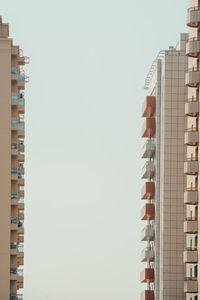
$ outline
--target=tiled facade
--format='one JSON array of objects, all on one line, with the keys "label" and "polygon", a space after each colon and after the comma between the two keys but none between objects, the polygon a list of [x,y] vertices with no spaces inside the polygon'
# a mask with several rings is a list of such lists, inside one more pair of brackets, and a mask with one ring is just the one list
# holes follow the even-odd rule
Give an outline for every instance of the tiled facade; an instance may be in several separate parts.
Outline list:
[{"label": "tiled facade", "polygon": [[[186,43],[188,39],[188,34],[181,34],[176,48],[169,47],[169,50],[162,51],[155,61],[148,77],[148,95],[143,105],[142,116],[145,120],[142,130],[142,137],[147,139],[144,144],[149,146],[147,151],[144,145],[143,150],[147,152],[141,156],[147,160],[144,165],[150,167],[145,173],[142,169],[142,174],[146,174],[146,177],[142,176],[145,181],[142,191],[142,199],[147,201],[142,211],[142,218],[147,223],[142,232],[142,240],[147,242],[147,248],[143,252],[142,260],[147,264],[141,274],[141,281],[147,284],[146,291],[141,294],[141,299],[172,300],[180,300],[184,299],[184,268],[183,255],[185,247],[183,226],[185,217],[184,212],[184,190],[185,186],[184,165],[184,157],[185,148],[184,144],[185,132],[185,101],[187,98],[187,89],[185,85],[185,74],[188,67],[188,59],[186,55]],[[149,185],[149,194],[147,187]]]},{"label": "tiled facade", "polygon": [[25,145],[24,147],[25,129],[24,117],[25,111],[25,99],[24,94],[25,84],[28,80],[24,73],[23,66],[30,61],[28,58],[23,56],[22,51],[19,46],[13,45],[13,41],[9,36],[9,28],[8,24],[2,23],[2,19],[0,16],[0,109],[0,135],[1,139],[0,158],[0,189],[1,193],[0,204],[0,266],[1,270],[0,275],[0,299],[5,300],[23,300],[22,290],[23,288],[24,242],[24,157]]}]

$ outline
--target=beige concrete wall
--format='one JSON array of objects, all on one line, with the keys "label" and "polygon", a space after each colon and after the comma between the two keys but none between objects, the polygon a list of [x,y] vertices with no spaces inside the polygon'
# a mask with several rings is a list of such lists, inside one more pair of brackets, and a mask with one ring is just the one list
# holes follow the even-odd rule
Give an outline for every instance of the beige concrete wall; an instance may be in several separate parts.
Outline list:
[{"label": "beige concrete wall", "polygon": [[162,73],[163,79],[162,83],[163,87],[162,109],[161,110],[162,115],[161,120],[162,131],[161,138],[161,183],[160,187],[161,195],[161,239],[160,243],[161,247],[160,254],[161,258],[160,267],[161,273],[160,299],[165,300],[180,300],[184,299],[184,266],[183,262],[184,240],[183,226],[184,218],[184,168],[184,138],[185,120],[184,116],[185,102],[187,95],[187,90],[185,87],[185,71],[187,68],[187,59],[184,52],[168,51],[163,60],[163,69]]},{"label": "beige concrete wall", "polygon": [[0,270],[1,268],[0,277],[0,299],[5,300],[9,300],[10,278],[10,218],[11,208],[10,203],[11,181],[11,177],[10,173],[11,169],[11,146],[10,148],[11,140],[11,74],[11,40],[4,40],[0,39],[0,138],[1,142],[0,153],[0,221]]}]

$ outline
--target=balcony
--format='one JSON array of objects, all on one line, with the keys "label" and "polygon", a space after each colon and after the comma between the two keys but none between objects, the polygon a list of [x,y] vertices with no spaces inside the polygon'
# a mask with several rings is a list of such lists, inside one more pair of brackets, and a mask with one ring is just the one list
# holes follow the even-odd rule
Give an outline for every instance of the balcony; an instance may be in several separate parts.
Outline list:
[{"label": "balcony", "polygon": [[198,293],[187,293],[185,296],[187,297],[184,299],[189,300],[197,300],[198,298]]},{"label": "balcony", "polygon": [[147,283],[154,282],[154,269],[152,268],[145,268],[140,274],[140,282],[143,283]]},{"label": "balcony", "polygon": [[194,278],[188,278],[188,280],[186,281],[184,281],[184,292],[187,293],[196,293],[198,292],[198,288],[197,279],[194,280]]},{"label": "balcony", "polygon": [[11,267],[10,270],[10,280],[17,280],[17,268],[15,267]]},{"label": "balcony", "polygon": [[11,95],[11,105],[13,106],[17,106],[18,104],[18,93],[16,92],[12,92]]},{"label": "balcony", "polygon": [[18,217],[20,220],[24,220],[24,210],[19,210]]},{"label": "balcony", "polygon": [[18,242],[20,243],[24,243],[24,235],[19,234],[18,237]]},{"label": "balcony", "polygon": [[18,103],[18,112],[23,113],[25,112],[25,103],[24,98],[19,98]]},{"label": "balcony", "polygon": [[11,80],[13,81],[17,81],[18,79],[18,70],[19,72],[18,67],[12,67],[11,70]]},{"label": "balcony", "polygon": [[21,147],[18,151],[18,161],[20,162],[24,162],[24,149],[22,148]]},{"label": "balcony", "polygon": [[18,193],[16,192],[11,192],[11,204],[14,205],[18,205]]},{"label": "balcony", "polygon": [[147,96],[143,104],[142,109],[142,117],[144,117],[148,118],[152,116],[154,114],[156,106],[156,97],[154,96]]},{"label": "balcony", "polygon": [[155,207],[153,203],[146,203],[141,210],[141,220],[153,220],[155,217]]},{"label": "balcony", "polygon": [[150,140],[147,140],[142,149],[142,158],[152,158],[154,156],[155,150],[155,144],[153,140],[149,139]]},{"label": "balcony", "polygon": [[154,259],[154,252],[153,248],[149,247],[147,247],[142,251],[141,256],[141,260],[142,262],[153,261]]},{"label": "balcony", "polygon": [[143,124],[142,129],[142,137],[145,138],[149,138],[154,136],[155,130],[155,118],[146,118]]},{"label": "balcony", "polygon": [[154,300],[154,291],[152,290],[146,290],[142,292],[140,296],[140,300]]},{"label": "balcony", "polygon": [[144,241],[150,241],[154,240],[154,229],[152,225],[148,225],[144,227],[141,234],[141,240]]},{"label": "balcony", "polygon": [[11,180],[13,181],[17,181],[18,179],[18,174],[16,166],[15,168],[11,168]]},{"label": "balcony", "polygon": [[20,138],[24,138],[25,134],[24,136],[24,131],[25,127],[24,122],[22,122],[18,124],[18,137]]},{"label": "balcony", "polygon": [[11,120],[11,130],[13,131],[17,131],[18,129],[18,117],[12,117]]},{"label": "balcony", "polygon": [[187,16],[187,26],[192,27],[198,27],[198,26],[200,22],[200,8],[197,6],[193,7],[192,7],[188,9]]},{"label": "balcony", "polygon": [[154,177],[155,173],[155,166],[153,161],[147,161],[144,166],[142,170],[142,178],[145,179],[150,179]]},{"label": "balcony", "polygon": [[30,60],[30,58],[26,56],[18,56],[18,64],[21,65],[29,64]]},{"label": "balcony", "polygon": [[194,205],[198,203],[198,193],[197,188],[193,187],[195,188],[192,187],[190,188],[188,188],[184,193],[184,202],[185,204]]},{"label": "balcony", "polygon": [[195,89],[198,85],[200,81],[200,72],[198,68],[193,67],[193,68],[187,70],[186,75],[186,77],[185,82],[188,87],[195,87]]},{"label": "balcony", "polygon": [[145,182],[145,183],[142,188],[141,193],[141,198],[142,200],[147,199],[153,199],[155,194],[155,183],[153,182]]},{"label": "balcony", "polygon": [[194,248],[192,251],[192,249],[184,251],[184,263],[196,263],[198,262],[197,255],[197,249]]},{"label": "balcony", "polygon": [[198,225],[197,221],[192,221],[192,220],[190,221],[188,220],[184,222],[184,233],[197,233],[198,229]]},{"label": "balcony", "polygon": [[190,38],[187,43],[186,46],[186,52],[187,56],[192,57],[197,57],[200,51],[200,39],[195,37],[191,38]]},{"label": "balcony", "polygon": [[24,245],[23,244],[19,244],[18,247],[18,256],[17,254],[18,258],[24,258]]},{"label": "balcony", "polygon": [[10,222],[11,226],[11,230],[17,230],[18,226],[17,225],[17,217],[11,217]]},{"label": "balcony", "polygon": [[24,174],[19,172],[18,173],[18,185],[22,185],[23,187],[24,183]]},{"label": "balcony", "polygon": [[18,147],[17,142],[12,142],[11,145],[11,155],[15,156],[18,155]]},{"label": "balcony", "polygon": [[10,247],[10,254],[13,255],[17,255],[18,251],[17,250],[17,243],[15,242],[11,242]]},{"label": "balcony", "polygon": [[186,162],[184,162],[184,174],[189,175],[197,175],[198,173],[198,158],[188,158]]},{"label": "balcony", "polygon": [[189,128],[185,133],[185,144],[189,146],[194,146],[198,144],[199,139],[198,128]]},{"label": "balcony", "polygon": [[19,266],[23,266],[24,264],[24,258],[17,257],[17,265]]},{"label": "balcony", "polygon": [[188,116],[192,116],[196,117],[198,115],[199,109],[199,102],[195,100],[197,100],[198,99],[192,98],[187,100],[189,101],[186,103],[185,104],[185,114]]}]

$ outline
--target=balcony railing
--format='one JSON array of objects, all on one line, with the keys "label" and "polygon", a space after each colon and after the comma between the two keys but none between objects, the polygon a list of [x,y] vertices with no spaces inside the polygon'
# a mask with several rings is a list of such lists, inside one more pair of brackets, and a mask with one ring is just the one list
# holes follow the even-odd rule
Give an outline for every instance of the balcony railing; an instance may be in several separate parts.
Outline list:
[{"label": "balcony railing", "polygon": [[17,142],[13,142],[11,145],[11,149],[17,149],[18,147]]},{"label": "balcony railing", "polygon": [[24,203],[24,197],[22,197],[20,196],[18,200],[18,203]]},{"label": "balcony railing", "polygon": [[12,67],[11,70],[11,74],[18,74],[18,68],[16,67]]},{"label": "balcony railing", "polygon": [[24,104],[24,98],[19,98],[18,103],[19,106],[23,106]]},{"label": "balcony railing", "polygon": [[11,267],[10,270],[10,274],[16,275],[17,273],[17,268],[15,267]]},{"label": "balcony railing", "polygon": [[11,192],[11,200],[15,200],[18,199],[18,193],[16,192]]},{"label": "balcony railing", "polygon": [[17,92],[13,93],[15,92],[11,93],[11,100],[17,100],[18,98],[18,93]]},{"label": "balcony railing", "polygon": [[24,130],[24,123],[19,123],[18,126],[18,130]]},{"label": "balcony railing", "polygon": [[24,253],[24,245],[23,244],[19,244],[18,247],[18,252],[22,253],[23,251]]},{"label": "balcony railing", "polygon": [[15,167],[16,168],[11,168],[11,174],[17,174],[17,168]]},{"label": "balcony railing", "polygon": [[18,123],[18,117],[12,117],[11,120],[11,124],[13,125],[17,125]]},{"label": "balcony railing", "polygon": [[10,221],[11,219],[11,224],[17,224],[17,217],[11,217],[11,218]]},{"label": "balcony railing", "polygon": [[11,242],[10,245],[10,249],[14,250],[17,249],[17,243],[15,242]]},{"label": "balcony railing", "polygon": [[22,269],[18,269],[17,271],[17,275],[21,277],[23,276],[23,270]]},{"label": "balcony railing", "polygon": [[18,175],[19,180],[20,179],[24,179],[24,173],[19,172]]}]

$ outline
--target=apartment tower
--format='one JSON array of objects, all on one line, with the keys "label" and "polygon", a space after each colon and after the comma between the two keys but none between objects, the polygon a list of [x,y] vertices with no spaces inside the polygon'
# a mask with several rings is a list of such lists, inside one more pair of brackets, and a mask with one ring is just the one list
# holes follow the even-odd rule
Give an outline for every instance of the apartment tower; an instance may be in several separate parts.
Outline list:
[{"label": "apartment tower", "polygon": [[[145,88],[149,92],[143,104],[142,111],[142,115],[144,122],[142,129],[142,136],[145,140],[142,152],[142,156],[146,161],[142,170],[142,177],[145,181],[141,191],[141,198],[144,203],[141,213],[141,218],[146,223],[142,231],[141,239],[147,244],[142,252],[140,260],[146,264],[140,275],[141,282],[146,284],[146,288],[141,294],[141,300],[173,300],[194,299],[192,298],[185,298],[184,287],[185,281],[183,256],[185,247],[185,235],[184,231],[185,211],[184,199],[185,179],[184,171],[185,151],[184,138],[185,140],[185,102],[187,99],[187,88],[185,84],[185,76],[188,65],[188,59],[186,55],[186,45],[188,38],[188,34],[180,34],[180,39],[175,48],[170,46],[168,50],[162,50],[153,63],[145,82]],[[185,232],[189,230],[189,219],[185,224]],[[194,160],[188,160],[189,164]]]},{"label": "apartment tower", "polygon": [[188,69],[186,73],[186,85],[188,88],[188,95],[185,108],[186,124],[185,142],[186,146],[186,155],[184,167],[184,171],[186,176],[185,191],[184,199],[186,215],[185,216],[184,230],[185,234],[185,250],[184,254],[185,272],[185,277],[187,281],[185,283],[186,300],[200,299],[200,279],[198,269],[200,262],[200,243],[198,238],[200,230],[199,197],[199,192],[200,192],[198,179],[199,169],[199,114],[199,94],[200,72],[200,1],[196,0],[190,0],[190,7],[187,13],[187,24],[189,28],[189,37],[186,49],[186,53],[188,57]]},{"label": "apartment tower", "polygon": [[1,269],[0,276],[0,300],[22,300],[23,276],[24,254],[23,250],[24,236],[24,144],[24,123],[25,103],[24,94],[25,82],[29,79],[25,76],[23,68],[24,64],[28,63],[28,58],[23,56],[23,53],[19,46],[14,46],[11,38],[9,38],[9,25],[3,22],[0,16],[0,136],[1,140],[0,155],[0,188],[1,192],[0,205],[0,262]]}]

